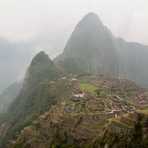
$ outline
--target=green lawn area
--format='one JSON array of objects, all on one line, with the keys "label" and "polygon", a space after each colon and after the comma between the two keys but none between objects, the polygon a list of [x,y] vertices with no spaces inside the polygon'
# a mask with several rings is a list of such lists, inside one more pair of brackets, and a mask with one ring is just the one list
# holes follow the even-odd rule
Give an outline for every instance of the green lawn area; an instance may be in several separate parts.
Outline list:
[{"label": "green lawn area", "polygon": [[80,83],[80,89],[83,91],[91,93],[95,95],[96,95],[96,93],[97,87],[89,83]]}]

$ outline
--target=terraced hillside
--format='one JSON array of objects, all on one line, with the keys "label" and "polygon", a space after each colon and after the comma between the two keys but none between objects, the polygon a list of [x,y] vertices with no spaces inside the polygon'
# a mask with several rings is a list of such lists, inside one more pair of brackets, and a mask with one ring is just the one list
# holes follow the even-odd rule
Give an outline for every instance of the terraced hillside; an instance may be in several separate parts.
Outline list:
[{"label": "terraced hillside", "polygon": [[[128,147],[131,143],[134,135],[136,123],[141,125],[144,129],[143,121],[146,121],[147,117],[148,116],[141,111],[148,113],[144,110],[145,104],[144,107],[141,103],[141,98],[137,99],[142,93],[146,94],[146,90],[142,89],[137,86],[133,82],[126,80],[107,78],[100,76],[84,75],[62,77],[55,81],[49,81],[49,88],[57,88],[53,91],[53,95],[59,95],[58,102],[51,107],[49,111],[41,115],[38,119],[34,120],[31,124],[23,129],[19,135],[15,139],[11,141],[9,147],[16,148],[34,148],[65,147],[87,147],[112,148],[124,148]],[[147,101],[148,97],[145,96],[142,100]],[[135,103],[134,105],[135,99],[140,101]],[[128,146],[126,145],[127,141],[125,140],[129,140]],[[58,94],[59,90],[64,93]],[[139,110],[137,113],[137,108]]]}]

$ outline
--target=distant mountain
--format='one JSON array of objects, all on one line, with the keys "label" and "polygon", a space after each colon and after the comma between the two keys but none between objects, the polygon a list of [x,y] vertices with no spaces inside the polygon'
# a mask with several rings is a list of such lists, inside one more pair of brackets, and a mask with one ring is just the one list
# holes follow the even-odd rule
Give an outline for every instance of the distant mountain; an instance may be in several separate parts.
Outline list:
[{"label": "distant mountain", "polygon": [[89,13],[81,20],[75,28],[65,47],[64,52],[59,56],[55,59],[56,63],[65,69],[69,73],[87,73],[108,75],[116,77],[120,77],[129,79],[134,81],[144,87],[148,87],[148,77],[147,79],[148,72],[147,68],[148,60],[147,55],[148,57],[148,47],[137,43],[133,43],[127,42],[122,39],[115,38],[112,34],[107,27],[106,28],[95,13]]},{"label": "distant mountain", "polygon": [[0,93],[11,84],[19,79],[24,76],[24,72],[28,63],[29,63],[33,55],[34,54],[32,50],[33,48],[31,44],[32,43],[20,42],[16,42],[18,43],[12,42],[11,41],[1,38],[0,39]]},{"label": "distant mountain", "polygon": [[143,87],[148,87],[148,71],[147,67],[148,61],[148,46],[143,45],[138,43],[131,42],[127,42],[122,39],[117,39],[116,42],[116,48],[118,53],[119,65],[119,76],[123,78],[127,78],[127,79],[135,81],[135,82]]},{"label": "distant mountain", "polygon": [[9,124],[8,129],[6,133],[6,136],[3,135],[2,142],[5,143],[5,139],[7,142],[7,140],[23,127],[31,122],[35,117],[49,109],[50,105],[56,102],[55,98],[56,97],[52,95],[52,90],[50,91],[48,86],[50,81],[56,80],[60,75],[61,77],[61,73],[51,60],[49,59],[48,55],[43,52],[39,52],[33,59],[27,71],[23,84],[22,88],[19,94],[15,100],[12,103],[8,109],[7,115],[5,121],[6,124]]},{"label": "distant mountain", "polygon": [[66,71],[74,73],[97,73],[109,75],[117,75],[118,73],[118,59],[116,51],[114,42],[114,38],[110,31],[104,26],[97,15],[93,13],[89,13],[80,21],[74,30],[72,34],[65,47],[63,54],[56,58],[57,63],[58,63],[66,69]]},{"label": "distant mountain", "polygon": [[22,83],[20,82],[16,82],[12,84],[1,93],[0,98],[0,113],[5,113],[7,110],[9,106],[15,99],[18,95],[22,87]]}]

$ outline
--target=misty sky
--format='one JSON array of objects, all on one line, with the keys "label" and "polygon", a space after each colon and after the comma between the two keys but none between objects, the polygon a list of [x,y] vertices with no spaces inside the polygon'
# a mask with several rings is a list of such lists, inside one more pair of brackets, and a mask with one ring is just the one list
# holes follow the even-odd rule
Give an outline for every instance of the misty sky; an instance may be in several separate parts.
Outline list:
[{"label": "misty sky", "polygon": [[69,37],[75,26],[83,16],[90,12],[97,13],[100,18],[105,25],[112,31],[115,36],[121,37],[129,41],[134,41],[142,43],[148,45],[148,33],[147,29],[148,23],[148,0],[0,0],[0,83],[0,92],[4,88],[18,79],[23,77],[26,70],[34,54],[40,50],[44,50],[48,53],[51,58],[53,58],[62,51]]},{"label": "misty sky", "polygon": [[112,31],[114,35],[122,37],[130,41],[135,41],[143,43],[148,45],[148,34],[147,30],[148,22],[148,0],[0,0],[0,36],[8,39],[14,41],[33,41],[36,45],[36,49],[43,48],[50,50],[49,53],[54,54],[59,51],[63,48],[65,43],[77,22],[86,14],[89,12],[93,12],[97,13],[105,25]]}]

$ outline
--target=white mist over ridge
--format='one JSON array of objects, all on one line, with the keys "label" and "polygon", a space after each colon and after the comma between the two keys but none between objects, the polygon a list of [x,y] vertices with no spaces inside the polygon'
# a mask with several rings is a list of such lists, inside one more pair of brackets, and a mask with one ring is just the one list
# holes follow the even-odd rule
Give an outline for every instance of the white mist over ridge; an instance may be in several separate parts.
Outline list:
[{"label": "white mist over ridge", "polygon": [[91,11],[97,13],[101,18],[105,25],[107,25],[110,30],[116,35],[131,41],[135,41],[143,43],[148,45],[147,34],[143,31],[147,29],[148,21],[148,16],[147,7],[148,3],[147,0],[114,0],[110,1],[106,0],[102,1],[103,0],[78,0],[72,1],[66,0],[60,1],[56,0],[52,1],[42,0],[24,0],[20,1],[16,0],[8,1],[10,0],[0,0],[0,8],[1,12],[0,15],[1,21],[0,28],[1,36],[13,40],[30,40],[40,36],[41,32],[45,38],[48,33],[48,38],[52,47],[57,45],[54,42],[55,38],[61,40],[62,40],[63,36],[66,36],[67,32],[70,33],[78,21],[86,14]]}]

